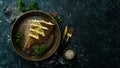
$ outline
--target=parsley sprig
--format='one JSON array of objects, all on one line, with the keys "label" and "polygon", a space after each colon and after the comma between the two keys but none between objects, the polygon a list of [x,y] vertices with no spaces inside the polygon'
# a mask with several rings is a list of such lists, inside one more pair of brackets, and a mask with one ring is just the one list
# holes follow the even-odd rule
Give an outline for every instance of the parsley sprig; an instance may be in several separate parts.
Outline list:
[{"label": "parsley sprig", "polygon": [[21,0],[17,0],[18,4],[18,9],[23,12],[29,11],[32,10],[38,10],[38,3],[34,1],[31,3],[33,4],[31,4],[27,7],[25,7],[25,3]]}]

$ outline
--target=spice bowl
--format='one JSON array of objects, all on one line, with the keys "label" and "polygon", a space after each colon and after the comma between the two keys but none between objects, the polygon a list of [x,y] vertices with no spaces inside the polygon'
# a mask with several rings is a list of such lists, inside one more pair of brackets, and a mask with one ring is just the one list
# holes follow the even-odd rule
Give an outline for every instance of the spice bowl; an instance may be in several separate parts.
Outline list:
[{"label": "spice bowl", "polygon": [[66,59],[71,60],[75,57],[75,52],[73,48],[68,48],[70,47],[66,48],[64,51],[64,54],[63,54]]}]

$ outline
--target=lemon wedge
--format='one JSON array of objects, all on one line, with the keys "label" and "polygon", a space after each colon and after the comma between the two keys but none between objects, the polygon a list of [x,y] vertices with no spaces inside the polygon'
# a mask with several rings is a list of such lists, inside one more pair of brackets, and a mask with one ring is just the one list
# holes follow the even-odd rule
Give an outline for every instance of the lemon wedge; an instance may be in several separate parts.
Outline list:
[{"label": "lemon wedge", "polygon": [[37,27],[41,27],[41,24],[38,22],[33,22],[32,21],[31,26]]},{"label": "lemon wedge", "polygon": [[29,36],[38,40],[39,39],[39,35],[35,32],[31,31],[29,32]]},{"label": "lemon wedge", "polygon": [[44,38],[45,34],[42,28],[35,28],[35,30],[34,28],[35,32],[43,36]]}]

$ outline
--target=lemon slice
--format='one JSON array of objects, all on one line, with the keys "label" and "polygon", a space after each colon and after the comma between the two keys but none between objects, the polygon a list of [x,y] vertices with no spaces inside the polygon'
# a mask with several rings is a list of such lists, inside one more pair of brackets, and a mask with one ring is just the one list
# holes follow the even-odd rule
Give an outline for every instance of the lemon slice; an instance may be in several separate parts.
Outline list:
[{"label": "lemon slice", "polygon": [[40,28],[47,30],[48,30],[48,28],[41,25],[41,24],[37,22],[35,23],[31,23],[31,27],[32,26]]},{"label": "lemon slice", "polygon": [[42,23],[43,23],[47,25],[55,25],[53,23],[44,21],[39,22]]},{"label": "lemon slice", "polygon": [[41,24],[38,22],[32,22],[31,25],[37,27],[41,27]]},{"label": "lemon slice", "polygon": [[39,36],[36,32],[30,31],[29,34],[30,37],[34,37],[33,38],[38,40],[39,38]]},{"label": "lemon slice", "polygon": [[[44,38],[45,34],[43,29],[48,30],[48,28],[41,25],[40,21],[35,19],[34,21],[33,19],[30,25],[31,25],[29,36],[30,36],[36,39],[39,39],[39,35],[42,35]],[[47,24],[51,24],[53,23],[49,23]],[[35,28],[32,28],[33,27]]]},{"label": "lemon slice", "polygon": [[35,30],[34,28],[35,32],[43,36],[44,38],[45,34],[42,28],[35,28]]},{"label": "lemon slice", "polygon": [[42,29],[48,30],[48,28],[43,26],[42,25]]}]

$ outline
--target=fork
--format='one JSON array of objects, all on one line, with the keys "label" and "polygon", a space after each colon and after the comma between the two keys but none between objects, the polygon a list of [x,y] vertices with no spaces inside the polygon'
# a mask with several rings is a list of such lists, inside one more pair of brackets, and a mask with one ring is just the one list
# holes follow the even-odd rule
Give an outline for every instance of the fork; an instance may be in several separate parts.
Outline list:
[{"label": "fork", "polygon": [[72,36],[74,29],[75,28],[70,28],[67,34],[67,37],[66,42],[68,42],[68,41]]}]

